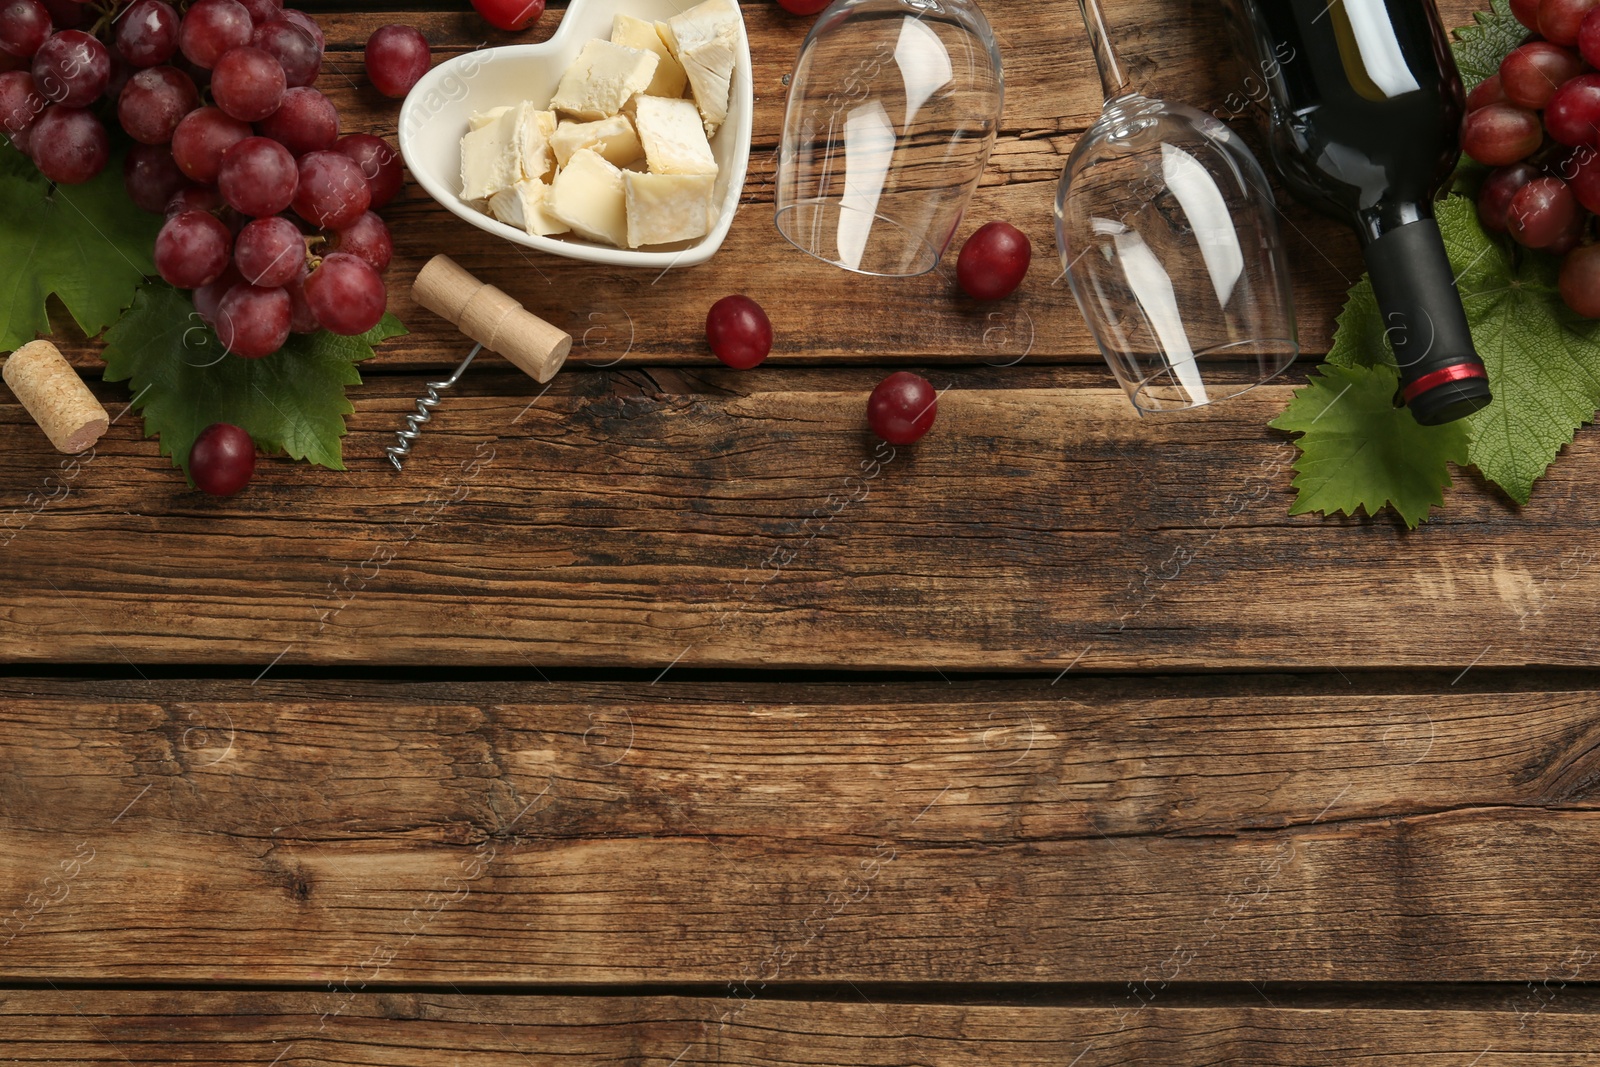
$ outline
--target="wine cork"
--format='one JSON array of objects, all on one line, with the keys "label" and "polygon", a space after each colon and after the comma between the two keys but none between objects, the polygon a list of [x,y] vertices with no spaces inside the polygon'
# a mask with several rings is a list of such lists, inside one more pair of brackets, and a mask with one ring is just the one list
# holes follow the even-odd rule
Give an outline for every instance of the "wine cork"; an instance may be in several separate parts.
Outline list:
[{"label": "wine cork", "polygon": [[561,369],[574,342],[570,335],[529,312],[501,290],[480,281],[445,255],[437,255],[426,264],[413,283],[413,295],[417,302],[454,324],[468,337],[504,357],[541,383],[547,382]]},{"label": "wine cork", "polygon": [[48,341],[38,340],[17,349],[5,362],[0,375],[19,401],[45,433],[55,448],[62,453],[76,454],[94,445],[109,427],[109,415],[55,346]]}]

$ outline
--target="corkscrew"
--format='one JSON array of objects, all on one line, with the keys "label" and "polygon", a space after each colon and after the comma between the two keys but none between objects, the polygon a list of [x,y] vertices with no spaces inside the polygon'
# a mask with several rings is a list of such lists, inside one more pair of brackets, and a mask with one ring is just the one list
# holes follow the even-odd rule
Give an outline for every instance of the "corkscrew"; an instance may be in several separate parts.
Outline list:
[{"label": "corkscrew", "polygon": [[384,450],[389,460],[398,472],[441,401],[441,393],[456,384],[482,350],[497,352],[540,383],[547,383],[562,367],[574,341],[571,336],[529,312],[501,290],[478,280],[448,257],[440,254],[428,262],[412,284],[415,301],[452,323],[477,344],[447,379],[428,383],[426,394],[415,401],[415,412],[407,416],[404,428],[396,432],[397,443]]},{"label": "corkscrew", "polygon": [[417,399],[415,403],[415,414],[407,417],[405,427],[397,432],[397,443],[385,450],[390,461],[398,472],[403,469],[404,459],[409,453],[414,442],[420,437],[422,425],[432,420],[432,410],[441,404],[440,393],[456,384],[484,346],[480,343],[473,348],[448,379],[428,383],[426,395]]}]

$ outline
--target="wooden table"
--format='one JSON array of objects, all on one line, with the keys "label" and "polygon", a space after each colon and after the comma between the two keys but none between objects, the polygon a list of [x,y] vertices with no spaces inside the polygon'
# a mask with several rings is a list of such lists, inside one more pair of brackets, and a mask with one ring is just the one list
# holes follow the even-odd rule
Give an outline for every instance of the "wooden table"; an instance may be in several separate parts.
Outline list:
[{"label": "wooden table", "polygon": [[[1521,512],[1465,475],[1434,522],[1408,534],[1393,520],[1288,519],[1291,446],[1266,427],[1293,387],[1278,384],[1199,416],[1139,422],[1110,382],[1057,275],[1049,209],[1062,160],[1097,109],[1097,86],[1071,4],[1001,0],[989,6],[1007,61],[1007,127],[968,224],[1006,217],[1032,234],[1038,259],[1022,296],[988,308],[952,296],[951,266],[910,283],[850,278],[785,247],[770,225],[772,158],[791,60],[807,26],[764,1],[746,5],[756,65],[756,144],[744,208],[712,264],[655,278],[522,253],[463,227],[412,187],[393,209],[395,307],[413,331],[366,364],[341,473],[266,462],[247,493],[218,502],[188,491],[132,417],[119,421],[61,498],[28,513],[0,556],[4,743],[0,750],[0,1058],[33,1063],[1023,1065],[1200,1063],[1504,1065],[1600,1063],[1600,957],[1596,519],[1584,488],[1600,477],[1600,448],[1586,431]],[[398,476],[380,455],[422,384],[461,357],[461,339],[405,298],[402,280],[443,250],[579,337],[570,366],[545,393],[496,358],[473,368]],[[1124,0],[1111,9],[1140,83],[1216,108],[1234,89],[1214,3]],[[359,47],[378,24],[415,22],[445,56],[510,40],[461,10],[371,11],[317,7],[333,50],[322,81],[357,127],[392,134],[396,109],[363,86]],[[1288,207],[1304,340],[1320,352],[1359,256],[1346,232]],[[945,394],[936,433],[873,470],[864,394],[894,365],[920,367]],[[737,290],[761,300],[777,325],[778,352],[757,372],[721,370],[705,352],[699,326],[711,300]],[[59,460],[10,397],[0,400],[0,504],[21,510]],[[127,391],[95,385],[115,414]],[[68,347],[92,371],[94,344]]]}]

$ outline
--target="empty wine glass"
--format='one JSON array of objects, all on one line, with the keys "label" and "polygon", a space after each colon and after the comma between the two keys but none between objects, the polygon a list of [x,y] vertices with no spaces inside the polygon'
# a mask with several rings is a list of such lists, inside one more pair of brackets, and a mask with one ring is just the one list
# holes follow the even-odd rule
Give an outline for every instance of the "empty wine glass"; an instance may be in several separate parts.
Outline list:
[{"label": "empty wine glass", "polygon": [[778,165],[775,222],[781,234],[802,250],[845,269],[869,275],[914,276],[934,270],[953,237],[967,204],[982,175],[1000,125],[1004,89],[1000,53],[986,18],[972,0],[838,0],[819,17],[802,46],[791,81]]},{"label": "empty wine glass", "polygon": [[1249,148],[1218,119],[1185,105],[1146,97],[1133,90],[1108,35],[1099,0],[1079,0],[1106,96],[1101,118],[1076,145],[1061,179],[1056,208],[1058,244],[1071,289],[1110,367],[1140,412],[1182,410],[1232,397],[1283,372],[1299,354],[1290,282],[1277,227],[1277,211],[1266,175]]}]

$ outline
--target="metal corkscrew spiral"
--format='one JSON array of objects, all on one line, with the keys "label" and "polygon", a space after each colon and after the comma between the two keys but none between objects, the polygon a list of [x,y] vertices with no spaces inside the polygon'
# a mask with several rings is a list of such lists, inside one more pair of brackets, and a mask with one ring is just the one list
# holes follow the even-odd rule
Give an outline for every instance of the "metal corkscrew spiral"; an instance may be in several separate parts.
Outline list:
[{"label": "metal corkscrew spiral", "polygon": [[432,419],[432,409],[438,407],[441,402],[440,392],[454,386],[465,372],[484,346],[480,343],[473,348],[448,379],[428,383],[426,395],[417,399],[415,403],[416,413],[407,417],[405,427],[397,432],[397,443],[384,451],[397,472],[401,470],[414,442],[421,436],[421,427]]},{"label": "metal corkscrew spiral", "polygon": [[499,289],[482,282],[445,255],[436,255],[422,268],[412,286],[413,300],[442,317],[477,343],[448,379],[428,383],[426,395],[415,401],[415,414],[407,417],[405,427],[397,432],[397,443],[384,450],[390,462],[398,472],[441,400],[439,393],[455,385],[481,351],[486,350],[499,355],[541,384],[548,383],[564,364],[574,341],[570,335],[524,309],[521,304]]}]

